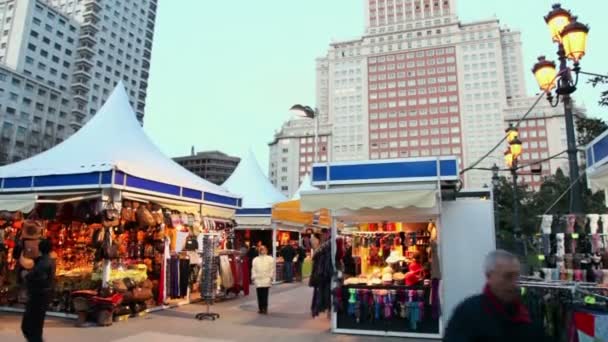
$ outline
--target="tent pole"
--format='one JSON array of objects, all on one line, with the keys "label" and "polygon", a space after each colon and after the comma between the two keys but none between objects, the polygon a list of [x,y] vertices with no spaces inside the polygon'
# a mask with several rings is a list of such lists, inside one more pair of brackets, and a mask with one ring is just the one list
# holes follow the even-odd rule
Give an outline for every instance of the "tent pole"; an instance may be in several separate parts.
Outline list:
[{"label": "tent pole", "polygon": [[[276,246],[277,234],[277,225],[274,221],[271,226],[272,228],[272,256],[275,263],[276,266],[277,250]],[[273,282],[276,282],[276,271],[273,273],[275,273],[274,277]]]}]

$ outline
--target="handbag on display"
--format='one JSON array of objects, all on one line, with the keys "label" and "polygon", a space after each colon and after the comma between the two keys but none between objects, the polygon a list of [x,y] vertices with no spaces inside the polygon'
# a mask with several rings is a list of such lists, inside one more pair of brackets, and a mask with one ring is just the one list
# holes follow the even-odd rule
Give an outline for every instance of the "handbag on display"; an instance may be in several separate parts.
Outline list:
[{"label": "handbag on display", "polygon": [[108,227],[115,227],[119,225],[120,221],[118,210],[116,209],[114,204],[113,202],[109,202],[106,207],[103,211],[102,216],[102,225],[107,228]]},{"label": "handbag on display", "polygon": [[154,204],[153,203],[151,212],[155,221],[155,224],[159,226],[164,223],[164,217],[162,212],[162,208],[161,206],[157,204]]},{"label": "handbag on display", "polygon": [[154,297],[151,289],[150,289],[138,287],[132,290],[134,299],[137,302],[144,302]]},{"label": "handbag on display", "polygon": [[123,282],[128,290],[131,290],[135,288],[137,284],[136,284],[134,280],[130,278],[125,278],[124,277]]},{"label": "handbag on display", "polygon": [[129,201],[124,200],[123,203],[121,211],[121,220],[125,222],[130,222],[134,221],[133,214],[132,203]]},{"label": "handbag on display", "polygon": [[101,228],[104,230],[103,241],[101,248],[101,257],[107,260],[118,259],[118,246],[112,243],[112,234],[110,228]]},{"label": "handbag on display", "polygon": [[35,263],[34,259],[25,257],[23,252],[22,252],[19,259],[19,263],[23,269],[30,270],[34,268]]},{"label": "handbag on display", "polygon": [[112,283],[113,286],[116,292],[120,293],[124,293],[128,291],[128,289],[124,282],[125,281],[118,279],[120,280],[114,280]]},{"label": "handbag on display", "polygon": [[199,249],[198,241],[196,237],[191,235],[186,239],[186,241],[184,249],[186,251],[195,251]]},{"label": "handbag on display", "polygon": [[145,227],[153,226],[157,223],[156,222],[150,211],[144,206],[140,206],[138,209],[137,214],[137,220],[139,225]]}]

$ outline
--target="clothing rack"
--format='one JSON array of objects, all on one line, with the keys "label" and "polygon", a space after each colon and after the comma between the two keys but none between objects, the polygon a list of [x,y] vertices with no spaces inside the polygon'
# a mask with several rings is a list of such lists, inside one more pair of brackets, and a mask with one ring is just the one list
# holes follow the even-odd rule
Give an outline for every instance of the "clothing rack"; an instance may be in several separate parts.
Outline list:
[{"label": "clothing rack", "polygon": [[520,281],[519,284],[526,288],[539,288],[558,289],[569,290],[573,295],[577,293],[596,297],[597,298],[605,300],[608,300],[608,296],[604,296],[587,290],[589,289],[608,290],[607,288],[601,287],[594,283],[576,282],[562,282],[530,281]]},{"label": "clothing rack", "polygon": [[210,311],[210,306],[212,305],[215,298],[217,272],[216,259],[218,256],[215,251],[215,247],[221,234],[213,232],[211,233],[202,233],[202,243],[200,247],[202,250],[201,256],[203,281],[201,283],[201,296],[206,305],[206,312],[196,314],[195,318],[199,320],[210,320],[214,321],[220,318],[219,314]]}]

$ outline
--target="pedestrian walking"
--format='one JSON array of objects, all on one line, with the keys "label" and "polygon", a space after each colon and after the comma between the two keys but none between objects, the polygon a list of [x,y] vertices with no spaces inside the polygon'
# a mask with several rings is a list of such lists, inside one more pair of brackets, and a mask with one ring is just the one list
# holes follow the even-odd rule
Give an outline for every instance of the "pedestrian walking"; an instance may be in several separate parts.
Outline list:
[{"label": "pedestrian walking", "polygon": [[520,264],[516,256],[506,251],[498,250],[492,252],[486,257],[484,265],[487,282],[482,293],[467,299],[456,308],[447,326],[443,342],[539,342],[546,341],[541,323],[532,321],[527,309],[520,300],[520,291],[518,284],[520,273]]},{"label": "pedestrian walking", "polygon": [[252,273],[252,269],[253,261],[259,254],[259,252],[256,246],[252,242],[248,250],[246,255],[247,255],[249,271],[249,275],[251,276],[251,280],[253,280]]},{"label": "pedestrian walking", "polygon": [[54,283],[55,273],[55,261],[49,257],[51,250],[51,242],[47,239],[41,239],[38,247],[40,255],[35,261],[34,268],[26,275],[26,283],[28,294],[25,311],[22,320],[21,330],[24,336],[28,342],[42,342],[44,320],[48,306]]},{"label": "pedestrian walking", "polygon": [[268,305],[269,291],[274,277],[275,269],[275,263],[273,257],[269,256],[267,248],[264,246],[259,246],[259,256],[254,258],[252,266],[252,277],[256,288],[258,304],[259,309],[258,313],[263,314],[268,314]]},{"label": "pedestrian walking", "polygon": [[290,243],[287,243],[281,250],[281,255],[284,260],[284,280],[287,284],[293,282],[294,272],[294,258],[296,258],[296,251]]},{"label": "pedestrian walking", "polygon": [[303,274],[302,272],[303,268],[303,264],[306,257],[306,253],[305,249],[301,246],[299,246],[294,240],[294,245],[297,257],[296,258],[295,267],[296,281],[301,282],[303,279]]}]

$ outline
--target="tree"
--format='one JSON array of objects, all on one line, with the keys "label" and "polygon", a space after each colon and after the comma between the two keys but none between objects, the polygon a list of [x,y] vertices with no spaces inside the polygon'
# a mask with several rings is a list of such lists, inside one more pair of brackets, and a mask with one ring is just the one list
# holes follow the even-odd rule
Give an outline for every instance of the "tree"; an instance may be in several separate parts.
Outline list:
[{"label": "tree", "polygon": [[[589,80],[589,83],[591,83],[593,87],[597,87],[599,85],[608,84],[608,78],[602,77],[596,77]],[[608,90],[605,91],[602,91],[601,95],[600,93],[600,99],[597,103],[601,106],[607,106],[608,108]]]},{"label": "tree", "polygon": [[[577,138],[577,142],[579,146],[584,146],[591,142],[598,136],[608,129],[608,125],[602,120],[597,118],[579,118],[576,123]],[[605,99],[608,101],[608,98]]]},{"label": "tree", "polygon": [[[570,199],[569,194],[570,179],[564,173],[561,169],[557,169],[556,174],[546,178],[541,186],[539,191],[534,194],[534,203],[539,216],[547,212],[547,214],[565,214],[569,213],[569,203]],[[582,194],[583,213],[602,213],[606,212],[604,197],[604,193],[601,191],[594,193],[588,188],[584,186]],[[581,180],[581,184],[586,184],[586,180],[584,176]]]},{"label": "tree", "polygon": [[[514,217],[513,198],[514,192],[511,178],[501,177],[494,192],[497,215],[496,217],[498,234],[512,235],[514,227]],[[532,200],[532,193],[527,186],[520,183],[517,188],[517,196],[519,203],[519,212],[520,226],[525,234],[534,231],[535,222],[533,218],[534,212],[532,211],[533,207],[530,205]]]}]

